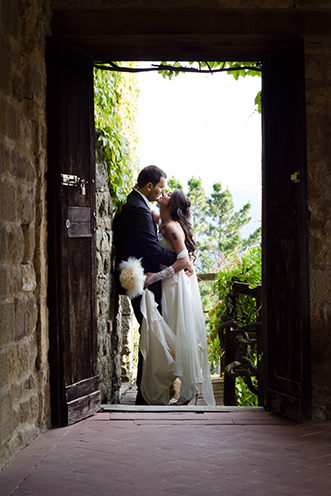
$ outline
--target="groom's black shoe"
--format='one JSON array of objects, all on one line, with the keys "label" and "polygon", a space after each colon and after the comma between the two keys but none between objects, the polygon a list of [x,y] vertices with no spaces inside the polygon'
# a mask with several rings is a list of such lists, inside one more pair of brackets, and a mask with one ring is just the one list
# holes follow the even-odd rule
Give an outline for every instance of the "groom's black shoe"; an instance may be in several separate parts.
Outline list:
[{"label": "groom's black shoe", "polygon": [[148,403],[146,402],[141,394],[142,393],[138,390],[135,402],[136,405],[148,405]]}]

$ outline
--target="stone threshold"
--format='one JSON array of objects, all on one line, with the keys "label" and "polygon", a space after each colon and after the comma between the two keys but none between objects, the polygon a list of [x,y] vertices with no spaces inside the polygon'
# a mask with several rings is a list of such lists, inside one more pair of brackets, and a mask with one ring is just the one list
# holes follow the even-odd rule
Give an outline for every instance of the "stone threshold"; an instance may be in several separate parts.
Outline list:
[{"label": "stone threshold", "polygon": [[154,405],[136,405],[114,404],[102,404],[100,412],[134,412],[138,413],[140,412],[144,413],[149,412],[161,412],[165,413],[170,412],[193,412],[202,413],[207,412],[230,413],[248,412],[253,414],[267,411],[262,407],[226,406],[218,406],[212,407],[205,405],[185,405],[181,406],[173,405],[164,406]]}]

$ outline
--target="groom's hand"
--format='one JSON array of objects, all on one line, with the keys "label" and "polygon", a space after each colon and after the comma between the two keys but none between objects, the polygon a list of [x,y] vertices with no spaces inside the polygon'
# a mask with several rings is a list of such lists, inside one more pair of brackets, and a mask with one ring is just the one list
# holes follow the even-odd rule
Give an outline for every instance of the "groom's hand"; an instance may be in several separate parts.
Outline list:
[{"label": "groom's hand", "polygon": [[194,273],[194,265],[192,261],[190,260],[189,259],[188,265],[185,269],[185,272],[188,277],[191,277]]}]

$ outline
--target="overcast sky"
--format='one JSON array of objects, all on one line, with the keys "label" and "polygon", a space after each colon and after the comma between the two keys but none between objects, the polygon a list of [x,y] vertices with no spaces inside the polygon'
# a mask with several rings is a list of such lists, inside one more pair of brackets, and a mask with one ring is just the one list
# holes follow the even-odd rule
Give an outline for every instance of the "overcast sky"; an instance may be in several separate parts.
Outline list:
[{"label": "overcast sky", "polygon": [[260,218],[261,188],[261,115],[254,111],[254,99],[261,87],[261,78],[257,77],[240,78],[237,82],[232,76],[224,74],[205,75],[197,74],[181,74],[170,81],[164,79],[157,73],[139,73],[138,85],[140,89],[138,123],[137,121],[139,141],[138,152],[141,167],[154,164],[164,169],[170,179],[173,175],[181,181],[186,192],[188,179],[193,176],[201,177],[207,194],[211,192],[213,182],[221,182],[223,187],[228,187],[233,195],[237,210],[249,199],[252,204],[252,215],[255,223],[250,226],[250,231],[258,227],[257,222]]}]

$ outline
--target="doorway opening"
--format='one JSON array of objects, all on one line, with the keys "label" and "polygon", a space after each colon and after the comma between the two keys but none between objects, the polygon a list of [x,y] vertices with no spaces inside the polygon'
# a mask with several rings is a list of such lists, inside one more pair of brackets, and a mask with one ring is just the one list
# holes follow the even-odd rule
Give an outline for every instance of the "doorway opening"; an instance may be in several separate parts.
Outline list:
[{"label": "doorway opening", "polygon": [[[245,276],[240,277],[238,269],[242,256],[248,255],[247,250],[261,245],[261,115],[257,111],[255,100],[261,90],[261,78],[257,76],[236,79],[226,74],[182,74],[169,80],[155,73],[136,73],[135,79],[140,92],[138,102],[139,111],[136,119],[138,143],[137,150],[138,168],[155,163],[168,174],[168,188],[180,187],[191,199],[195,236],[198,246],[198,259],[197,268],[206,321],[212,372],[215,380],[224,375],[225,357],[220,368],[221,355],[225,353],[216,335],[220,321],[220,299],[224,300],[219,291],[212,288],[221,269],[234,272],[234,277],[244,283]],[[134,379],[134,369],[132,361],[139,339],[133,331],[129,316],[130,312],[123,301],[125,308],[123,345],[125,351],[118,349],[118,342],[114,343],[117,353],[121,355],[121,372],[122,388],[115,387],[115,401],[119,401]],[[258,405],[257,395],[247,390],[243,378],[236,380],[238,406]],[[127,85],[134,96],[136,89],[131,73],[125,82],[125,76],[118,84],[123,100],[128,99],[127,107],[131,113],[134,105],[123,89]],[[134,130],[127,129],[131,119],[125,119],[122,100],[118,113],[123,119],[126,135],[135,143]],[[152,63],[140,63],[139,68],[151,67]],[[254,317],[250,315],[250,320],[241,324],[249,324]],[[261,264],[259,282],[261,284]],[[127,67],[135,63],[126,63]],[[222,380],[218,388],[223,386]]]},{"label": "doorway opening", "polygon": [[[48,40],[48,161],[49,293],[50,358],[53,425],[67,425],[94,412],[100,406],[100,392],[98,388],[98,356],[96,324],[97,314],[95,281],[96,251],[94,176],[95,153],[93,111],[93,55],[55,40]],[[309,419],[311,414],[309,286],[307,219],[307,190],[304,49],[302,39],[295,39],[263,55],[262,101],[263,107],[262,122],[263,136],[262,171],[263,177],[262,232],[264,256],[263,265],[263,355],[264,373],[263,396],[264,406],[270,410],[298,420]],[[133,49],[126,46],[128,53]]]}]

